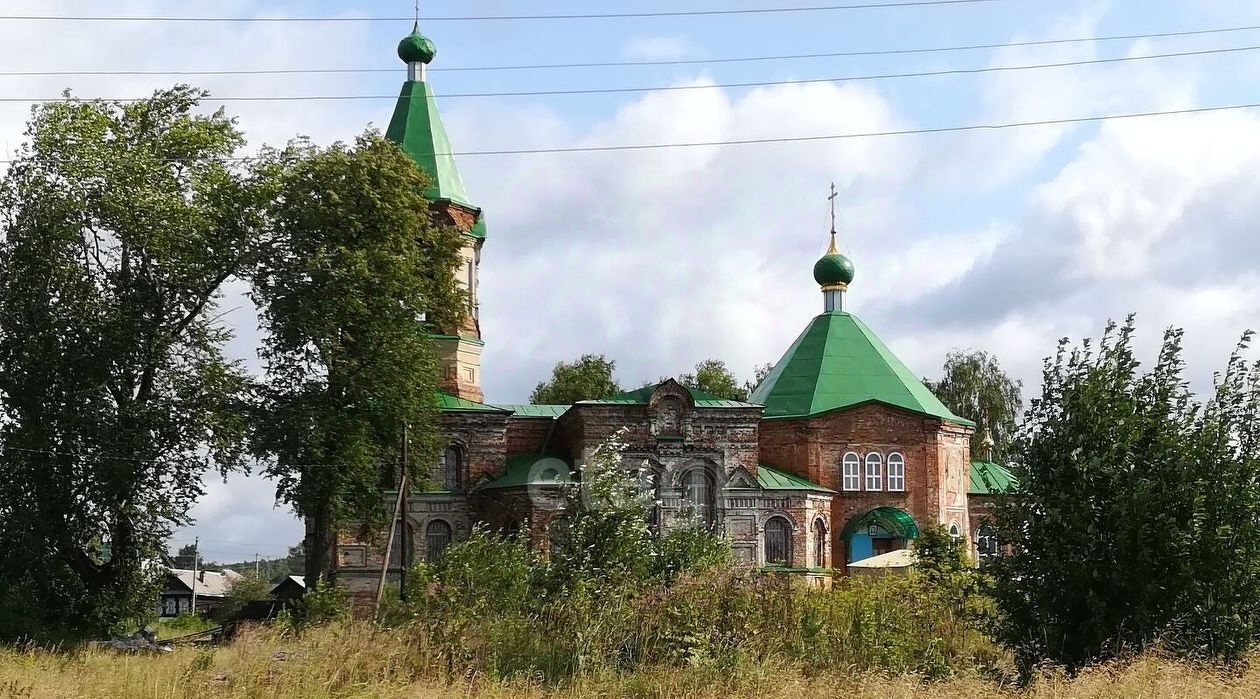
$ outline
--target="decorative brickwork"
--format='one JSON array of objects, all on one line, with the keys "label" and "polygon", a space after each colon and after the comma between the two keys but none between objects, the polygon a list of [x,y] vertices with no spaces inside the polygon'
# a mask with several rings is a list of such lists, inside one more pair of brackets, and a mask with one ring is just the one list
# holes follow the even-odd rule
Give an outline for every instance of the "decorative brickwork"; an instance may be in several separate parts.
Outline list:
[{"label": "decorative brickwork", "polygon": [[[838,492],[831,504],[833,562],[847,561],[846,543],[839,536],[846,523],[878,507],[896,507],[909,513],[920,526],[958,524],[962,536],[970,538],[966,502],[966,486],[970,428],[875,403],[804,419],[764,421],[761,426],[760,450],[762,462],[790,471]],[[899,454],[904,458],[905,478],[904,491],[888,491],[888,455]],[[845,454],[857,454],[860,465],[858,490],[846,490],[842,478],[842,464]],[[867,490],[866,457],[870,453],[880,454],[880,490]]]}]

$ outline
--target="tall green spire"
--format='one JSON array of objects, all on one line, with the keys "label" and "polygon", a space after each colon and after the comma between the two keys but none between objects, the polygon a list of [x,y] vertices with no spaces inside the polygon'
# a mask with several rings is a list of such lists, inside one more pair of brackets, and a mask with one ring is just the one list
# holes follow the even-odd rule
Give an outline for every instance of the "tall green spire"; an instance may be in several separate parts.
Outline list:
[{"label": "tall green spire", "polygon": [[[432,41],[420,34],[418,27],[398,45],[398,55],[408,66],[408,79],[403,86],[385,136],[399,144],[429,176],[433,182],[425,195],[435,201],[447,201],[474,210],[478,208],[471,203],[452,153],[452,148],[440,115],[434,93],[425,80],[427,64],[435,58],[437,50]],[[484,227],[480,223],[471,233],[477,237],[484,237]]]}]

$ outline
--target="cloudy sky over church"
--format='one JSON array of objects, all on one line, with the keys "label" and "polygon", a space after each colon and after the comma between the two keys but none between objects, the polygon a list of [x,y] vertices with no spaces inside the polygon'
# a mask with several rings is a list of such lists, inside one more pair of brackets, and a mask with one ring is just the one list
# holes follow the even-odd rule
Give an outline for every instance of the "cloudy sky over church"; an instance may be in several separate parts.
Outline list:
[{"label": "cloudy sky over church", "polygon": [[[481,272],[483,383],[488,402],[522,402],[555,362],[591,351],[615,358],[621,383],[630,386],[686,371],[706,357],[722,358],[741,379],[779,356],[822,305],[809,269],[827,244],[827,189],[837,183],[842,248],[858,269],[847,303],[915,372],[934,377],[951,348],[988,349],[1035,393],[1042,360],[1062,337],[1097,336],[1108,319],[1137,312],[1147,353],[1167,325],[1185,327],[1190,379],[1205,390],[1246,327],[1260,327],[1260,178],[1260,109],[1017,128],[750,145],[531,154],[474,153],[867,134],[1260,103],[1260,29],[1165,37],[934,52],[695,63],[703,60],[1002,44],[1260,26],[1260,4],[1246,0],[997,0],[931,6],[766,14],[541,21],[421,21],[439,52],[430,74],[470,198],[484,208],[488,231]],[[264,71],[290,69],[375,69],[350,73],[219,75],[50,75],[0,78],[0,142],[9,154],[20,145],[30,99],[53,97],[68,88],[81,97],[138,97],[177,80],[205,86],[239,122],[254,148],[304,134],[323,144],[387,125],[405,70],[393,52],[410,21],[322,23],[4,23],[0,35],[4,71]],[[273,486],[262,479],[238,478],[211,488],[197,512],[208,558],[226,560],[279,553],[302,537],[300,523],[272,506]],[[424,0],[423,15],[440,17],[839,5],[818,0],[535,0]],[[410,16],[412,2],[372,0],[170,2],[114,0],[109,14],[215,16]],[[1035,69],[828,82],[796,81],[1116,59],[1171,53],[1192,55]],[[253,308],[239,295],[224,300],[237,335],[232,354],[256,366]],[[79,0],[5,2],[3,14],[101,14],[103,3]],[[628,62],[653,65],[513,69],[504,66]],[[362,96],[340,101],[238,99],[314,95]],[[688,88],[590,93],[611,88]]]}]

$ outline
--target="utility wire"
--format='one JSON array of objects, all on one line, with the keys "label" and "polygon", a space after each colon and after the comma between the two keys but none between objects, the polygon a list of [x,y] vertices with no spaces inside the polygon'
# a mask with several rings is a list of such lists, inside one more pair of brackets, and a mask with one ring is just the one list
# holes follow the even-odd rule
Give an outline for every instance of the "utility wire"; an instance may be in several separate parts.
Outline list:
[{"label": "utility wire", "polygon": [[[1017,128],[1099,122],[1115,120],[1246,110],[1260,108],[1260,102],[1171,110],[1138,112],[1042,120],[881,131],[860,133],[711,141],[552,148],[487,150],[438,153],[432,155],[459,157],[568,153],[634,151],[683,148],[825,141],[964,132],[1013,129]],[[226,158],[233,161],[242,162],[262,160],[257,156]],[[291,467],[319,467],[325,464],[291,465]],[[15,160],[0,160],[0,164],[12,164]],[[417,154],[423,158],[431,154]]]},{"label": "utility wire", "polygon": [[[580,20],[662,18],[802,13],[873,9],[887,9],[936,6],[954,6],[1001,2],[1004,0],[914,0],[907,2],[878,2],[817,6],[736,9],[728,10],[694,10],[589,14],[450,16],[428,16],[423,18],[424,22],[515,21],[530,20]],[[414,18],[401,16],[285,17],[131,16],[47,15],[1,15],[0,21],[129,22],[192,23],[355,23],[378,22],[410,22]]]},{"label": "utility wire", "polygon": [[[1260,50],[1260,45],[1097,59],[976,68],[859,75],[822,78],[693,85],[671,85],[632,87],[457,93],[441,95],[442,99],[611,94],[702,90],[866,81],[957,75],[966,75],[1132,62],[1150,60],[1234,53]],[[357,101],[370,100],[396,100],[398,95],[284,95],[272,96],[207,97],[202,101],[213,102]],[[143,98],[30,98],[0,97],[0,103],[83,102],[97,101],[118,102],[140,102]]]},{"label": "utility wire", "polygon": [[[1234,33],[1260,30],[1260,25],[1137,34],[1065,38],[1029,41],[896,49],[695,59],[593,62],[483,66],[429,66],[428,72],[468,72],[620,67],[648,67],[779,61],[827,58],[923,54],[1084,43],[1182,37]],[[399,67],[384,68],[264,69],[210,70],[72,70],[0,71],[0,77],[99,76],[205,76],[398,73]]]}]

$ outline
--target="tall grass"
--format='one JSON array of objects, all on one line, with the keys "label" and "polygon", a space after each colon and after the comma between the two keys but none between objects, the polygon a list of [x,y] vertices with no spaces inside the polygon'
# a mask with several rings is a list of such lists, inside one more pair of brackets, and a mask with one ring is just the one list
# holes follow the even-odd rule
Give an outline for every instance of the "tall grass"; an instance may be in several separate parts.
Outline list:
[{"label": "tall grass", "polygon": [[70,655],[47,652],[0,650],[0,698],[65,699],[235,699],[270,697],[288,699],[440,697],[527,698],[609,697],[680,698],[757,697],[768,699],[807,697],[990,699],[1020,697],[1031,699],[1150,699],[1190,697],[1229,699],[1260,696],[1260,670],[1252,669],[1231,676],[1147,654],[1128,664],[1114,664],[1088,669],[1072,679],[1051,671],[1038,674],[1027,688],[1018,691],[966,669],[949,678],[928,682],[920,675],[830,668],[819,671],[785,659],[688,666],[673,664],[642,666],[630,673],[588,672],[551,685],[526,675],[500,679],[475,672],[455,677],[427,663],[411,627],[385,629],[360,622],[316,627],[297,637],[272,628],[246,631],[231,645],[216,649],[183,648],[161,656],[126,656],[93,650]]}]

